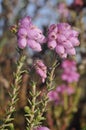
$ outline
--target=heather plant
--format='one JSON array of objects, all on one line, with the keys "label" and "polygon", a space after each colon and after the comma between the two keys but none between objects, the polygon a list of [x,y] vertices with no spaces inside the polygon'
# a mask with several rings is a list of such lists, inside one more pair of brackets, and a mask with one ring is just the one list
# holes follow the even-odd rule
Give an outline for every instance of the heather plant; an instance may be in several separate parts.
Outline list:
[{"label": "heather plant", "polygon": [[[50,102],[52,102],[51,112],[51,117],[53,113],[53,115],[56,121],[56,126],[54,127],[55,129],[58,128],[58,130],[63,130],[67,129],[68,125],[69,126],[71,119],[72,121],[73,115],[73,114],[77,112],[77,109],[80,97],[80,90],[81,92],[80,88],[77,87],[78,79],[79,81],[79,76],[80,76],[78,72],[77,73],[76,62],[73,60],[67,59],[62,62],[62,66],[61,64],[63,70],[61,75],[60,76],[61,80],[62,78],[62,85],[61,82],[59,86],[58,84],[55,89],[49,92],[48,95]],[[54,113],[52,110],[52,109],[54,109]],[[64,81],[66,82],[63,82]]]},{"label": "heather plant", "polygon": [[[54,82],[55,76],[55,72],[60,64],[60,60],[61,61],[69,55],[71,56],[76,54],[76,52],[75,47],[80,45],[78,38],[79,33],[75,30],[67,23],[63,23],[55,24],[51,25],[48,29],[47,36],[44,36],[43,32],[37,27],[33,24],[31,18],[28,16],[19,21],[18,25],[13,28],[11,28],[17,37],[18,45],[17,44],[18,49],[17,50],[19,54],[19,59],[18,59],[16,72],[14,74],[14,82],[12,85],[12,93],[10,94],[11,100],[8,107],[6,114],[6,116],[2,121],[2,123],[0,127],[1,130],[8,129],[14,129],[13,124],[13,119],[14,119],[13,115],[16,109],[16,103],[18,99],[18,95],[20,87],[23,74],[27,72],[25,69],[23,71],[22,69],[25,64],[25,54],[23,54],[24,48],[25,50],[27,46],[28,47],[33,51],[39,53],[42,51],[42,47],[46,45],[47,46],[47,50],[45,51],[48,51],[48,47],[50,49],[53,56],[52,64],[51,64],[49,68],[46,63],[43,59],[38,58],[34,61],[32,66],[33,66],[31,70],[28,69],[28,73],[34,69],[37,74],[41,78],[40,82],[44,83],[46,88],[44,92],[43,91],[38,89],[37,86],[39,85],[37,81],[38,80],[33,80],[29,81],[31,86],[31,90],[27,93],[29,94],[28,98],[28,102],[27,106],[24,107],[26,123],[25,129],[28,130],[49,130],[49,128],[44,126],[43,125],[43,121],[46,120],[45,115],[47,108],[48,103],[53,100],[55,103],[55,108],[57,105],[57,111],[60,112],[59,115],[60,117],[63,111],[62,107],[64,106],[64,110],[68,117],[65,123],[69,123],[70,119],[69,115],[71,115],[73,111],[76,111],[79,98],[78,97],[78,91],[76,95],[73,95],[76,93],[76,89],[72,87],[72,86],[68,84],[64,85],[65,84],[58,86],[60,87],[55,87],[55,80]],[[63,80],[71,82],[73,81],[77,81],[79,77],[78,73],[76,71],[75,63],[73,62],[67,61],[67,63],[64,63],[62,66],[64,70],[62,77]],[[57,120],[57,124],[58,124],[56,129],[61,130],[63,121],[63,117],[62,116],[62,120]],[[71,64],[73,70],[71,75],[70,71],[70,67],[67,71],[68,66],[69,68]],[[75,101],[73,105],[71,107],[71,103],[74,99]],[[72,81],[66,76],[70,76],[69,75],[72,77]],[[69,100],[71,101],[69,103],[68,99]],[[68,111],[69,106],[70,110]],[[57,114],[54,115],[57,116]],[[61,110],[62,110],[62,111],[58,111]]]},{"label": "heather plant", "polygon": [[16,103],[18,100],[18,95],[20,86],[19,85],[22,79],[22,74],[25,72],[22,70],[23,64],[24,66],[25,56],[23,56],[23,52],[19,49],[18,48],[19,58],[16,65],[17,65],[16,71],[17,72],[13,73],[14,77],[14,81],[12,85],[11,84],[12,89],[12,93],[9,92],[10,98],[10,100],[8,106],[6,110],[6,114],[4,118],[3,120],[2,118],[2,125],[0,127],[1,130],[14,129],[14,127],[13,123],[11,123],[14,119],[12,116],[16,109]]}]

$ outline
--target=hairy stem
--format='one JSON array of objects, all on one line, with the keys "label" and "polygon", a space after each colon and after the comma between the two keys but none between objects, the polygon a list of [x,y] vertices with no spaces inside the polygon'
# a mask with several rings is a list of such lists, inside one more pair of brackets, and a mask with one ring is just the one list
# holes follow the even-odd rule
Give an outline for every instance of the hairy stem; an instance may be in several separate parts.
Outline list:
[{"label": "hairy stem", "polygon": [[30,130],[33,130],[34,124],[33,120],[35,115],[34,114],[35,108],[36,98],[35,94],[36,96],[36,85],[33,85],[32,89],[33,93],[32,106],[32,114],[30,120],[31,124],[30,125]]},{"label": "hairy stem", "polygon": [[11,101],[9,102],[9,106],[7,110],[5,120],[4,118],[3,123],[1,127],[0,126],[0,130],[5,130],[6,127],[10,127],[10,123],[14,118],[11,117],[16,108],[15,107],[16,103],[18,99],[19,84],[21,81],[22,75],[22,71],[21,70],[23,66],[25,58],[26,57],[22,55],[21,54],[17,63],[17,68],[15,73],[14,74],[14,84],[13,82],[12,87],[13,91],[11,95],[10,93]]},{"label": "hairy stem", "polygon": [[49,94],[47,93],[53,89],[52,82],[53,84],[54,74],[57,64],[57,62],[56,58],[53,64],[50,72],[48,78],[46,85],[47,87],[47,92],[45,93],[43,99],[44,97],[43,103],[43,107],[41,113],[41,117],[43,114],[46,110],[47,103],[49,102],[47,94]]},{"label": "hairy stem", "polygon": [[32,99],[31,110],[31,114],[27,116],[31,116],[28,118],[30,119],[26,118],[27,122],[27,128],[25,129],[29,130],[33,130],[34,126],[35,113],[36,105],[36,85],[37,84],[33,83],[32,88]]}]

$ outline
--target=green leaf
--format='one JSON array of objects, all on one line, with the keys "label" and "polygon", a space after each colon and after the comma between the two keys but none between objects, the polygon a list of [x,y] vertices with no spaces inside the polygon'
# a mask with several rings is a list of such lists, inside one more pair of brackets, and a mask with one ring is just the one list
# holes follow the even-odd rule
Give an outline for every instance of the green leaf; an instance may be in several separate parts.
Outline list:
[{"label": "green leaf", "polygon": [[31,112],[31,108],[30,110],[29,106],[25,106],[24,109],[24,110],[26,113],[30,113]]},{"label": "green leaf", "polygon": [[9,126],[10,130],[14,130],[14,126],[13,123],[10,123]]}]

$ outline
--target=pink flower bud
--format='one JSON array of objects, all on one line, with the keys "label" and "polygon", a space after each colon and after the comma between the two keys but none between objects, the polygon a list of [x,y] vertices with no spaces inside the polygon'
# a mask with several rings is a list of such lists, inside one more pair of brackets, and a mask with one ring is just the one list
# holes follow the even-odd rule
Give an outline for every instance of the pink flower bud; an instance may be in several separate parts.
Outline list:
[{"label": "pink flower bud", "polygon": [[41,45],[34,40],[29,39],[31,40],[28,39],[27,43],[29,47],[35,51],[41,52],[39,51],[43,50],[41,49]]},{"label": "pink flower bud", "polygon": [[50,32],[54,31],[56,34],[58,30],[57,25],[53,24],[51,25],[50,26],[48,30]]},{"label": "pink flower bud", "polygon": [[75,48],[74,47],[70,49],[66,49],[67,53],[70,55],[75,55],[76,53]]},{"label": "pink flower bud", "polygon": [[48,93],[48,97],[50,101],[56,101],[57,100],[58,101],[59,100],[59,96],[57,92],[53,90]]},{"label": "pink flower bud", "polygon": [[57,34],[54,32],[52,32],[48,35],[48,39],[51,40],[55,40],[57,38]]},{"label": "pink flower bud", "polygon": [[55,40],[48,42],[48,46],[50,49],[54,49],[55,48],[57,43],[56,42]]},{"label": "pink flower bud", "polygon": [[60,34],[57,34],[57,42],[60,42],[61,43],[66,41],[67,39],[64,35]]},{"label": "pink flower bud", "polygon": [[79,40],[75,37],[70,37],[70,41],[71,41],[73,46],[79,46],[80,44]]},{"label": "pink flower bud", "polygon": [[19,22],[20,27],[25,27],[27,30],[27,26],[28,28],[31,23],[32,25],[31,18],[29,16],[25,16],[27,17],[22,18]]},{"label": "pink flower bud", "polygon": [[26,37],[27,35],[27,30],[24,28],[20,28],[18,31],[18,36],[21,37]]},{"label": "pink flower bud", "polygon": [[65,52],[65,50],[63,46],[61,45],[57,45],[56,48],[56,52],[60,55],[64,54]]},{"label": "pink flower bud", "polygon": [[65,47],[63,48],[69,49],[73,48],[73,47],[72,43],[68,40],[64,42],[61,44]]},{"label": "pink flower bud", "polygon": [[62,76],[61,76],[63,80],[69,82],[67,83],[76,82],[79,80],[79,73],[77,71],[76,62],[71,60],[64,60],[62,64],[63,71]]},{"label": "pink flower bud", "polygon": [[44,64],[42,60],[36,60],[35,63],[35,67],[37,74],[39,74],[41,76],[42,80],[43,84],[44,83],[47,76],[47,68]]},{"label": "pink flower bud", "polygon": [[18,40],[18,44],[19,48],[24,49],[25,48],[27,44],[27,40],[24,38],[19,38]]},{"label": "pink flower bud", "polygon": [[29,30],[28,31],[28,38],[35,40],[40,43],[43,43],[45,38],[43,34],[42,35],[42,31],[35,26],[31,26]]}]

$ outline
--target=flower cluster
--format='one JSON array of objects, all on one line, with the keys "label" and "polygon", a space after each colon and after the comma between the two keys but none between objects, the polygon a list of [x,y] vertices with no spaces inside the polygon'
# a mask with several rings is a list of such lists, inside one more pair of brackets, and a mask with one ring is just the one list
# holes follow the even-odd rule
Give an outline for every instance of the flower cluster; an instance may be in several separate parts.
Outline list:
[{"label": "flower cluster", "polygon": [[48,47],[51,49],[55,49],[56,53],[59,54],[60,57],[62,58],[66,58],[68,53],[70,55],[75,55],[76,52],[74,47],[79,45],[80,44],[78,38],[79,33],[75,30],[73,30],[69,24],[65,23],[60,23],[56,25],[54,24],[51,25],[48,30],[48,40],[47,38],[48,42]]},{"label": "flower cluster", "polygon": [[76,62],[71,60],[64,60],[62,64],[63,71],[62,76],[61,76],[63,80],[69,82],[67,83],[76,82],[78,81],[80,76],[78,72],[77,71]]},{"label": "flower cluster", "polygon": [[35,26],[33,24],[30,17],[28,16],[24,18],[19,21],[19,26],[17,34],[18,34],[18,44],[19,48],[24,49],[27,45],[32,49],[35,51],[41,52],[39,51],[43,50],[41,48],[41,44],[44,42],[45,38],[41,30]]},{"label": "flower cluster", "polygon": [[[36,51],[40,52],[42,49],[42,45],[46,40],[47,42],[48,48],[52,49],[50,50],[55,50],[56,53],[62,58],[66,58],[68,54],[69,55],[76,55],[75,46],[79,46],[80,43],[79,42],[78,37],[79,33],[75,30],[72,29],[70,25],[66,23],[52,24],[48,29],[48,34],[46,39],[42,32],[42,31],[33,24],[30,17],[28,16],[19,21],[19,24],[17,32],[18,44],[19,48],[23,49],[27,46],[28,46],[35,51]],[[46,96],[48,96],[50,101],[54,101],[56,103],[54,104],[59,104],[63,106],[63,105],[65,101],[65,95],[70,98],[70,96],[74,94],[76,90],[72,86],[63,84],[59,86],[57,86],[55,90],[51,90]],[[79,77],[79,74],[77,73],[76,64],[74,61],[68,60],[66,60],[62,63],[63,73],[61,76],[63,80],[68,82],[69,83],[76,81],[78,81]],[[44,83],[47,77],[47,72],[47,68],[43,62],[42,60],[38,59],[34,61],[34,67],[37,74],[41,77],[42,83]],[[37,98],[36,91],[36,87],[34,84],[34,90],[32,90],[32,105],[34,105],[34,112],[32,113],[35,113],[35,105],[37,100],[36,99]],[[28,121],[28,125],[31,130],[31,128],[34,130],[48,130],[50,129],[44,126],[40,126],[33,128],[31,127],[33,126],[29,126],[29,120],[26,121]],[[34,121],[35,114],[34,115],[32,120],[31,118],[31,123],[33,119],[33,122],[34,126],[36,126]],[[68,11],[64,8],[66,8],[63,4],[62,7],[65,11]],[[40,107],[36,105],[36,109],[38,107],[37,111],[38,111]],[[46,100],[45,100],[44,104],[46,108]],[[51,81],[50,81],[50,84],[53,82]],[[64,13],[68,13],[69,12],[64,12]],[[35,100],[33,99],[34,97],[35,96]],[[52,69],[51,72],[53,72]],[[52,78],[50,77],[48,77],[48,78]],[[48,84],[46,84],[47,87]],[[47,99],[45,97],[43,98]],[[50,91],[50,87],[49,89]],[[39,103],[38,101],[37,103]],[[32,107],[31,108],[32,110]]]},{"label": "flower cluster", "polygon": [[64,85],[59,85],[61,86],[57,86],[56,89],[49,92],[48,95],[50,101],[53,101],[57,104],[61,104],[63,101],[63,95],[66,94],[69,96],[73,94],[74,94],[75,91],[73,87]]},{"label": "flower cluster", "polygon": [[36,60],[35,63],[35,67],[37,74],[39,74],[41,76],[42,80],[43,84],[44,83],[47,76],[47,68],[44,64],[42,60]]},{"label": "flower cluster", "polygon": [[49,130],[49,128],[42,126],[44,127],[41,126],[34,129],[35,130]]}]

